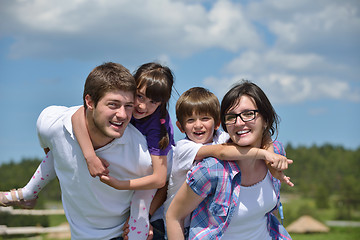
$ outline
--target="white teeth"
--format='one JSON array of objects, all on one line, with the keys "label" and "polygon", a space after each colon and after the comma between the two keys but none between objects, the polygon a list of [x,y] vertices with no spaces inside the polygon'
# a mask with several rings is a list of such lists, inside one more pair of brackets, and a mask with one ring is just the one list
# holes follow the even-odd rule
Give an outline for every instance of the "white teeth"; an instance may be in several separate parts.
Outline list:
[{"label": "white teeth", "polygon": [[250,132],[250,130],[244,130],[242,131],[238,131],[237,134],[239,135],[244,134]]},{"label": "white teeth", "polygon": [[113,124],[117,126],[121,126],[123,123],[124,122],[117,123],[119,122],[110,122]]}]

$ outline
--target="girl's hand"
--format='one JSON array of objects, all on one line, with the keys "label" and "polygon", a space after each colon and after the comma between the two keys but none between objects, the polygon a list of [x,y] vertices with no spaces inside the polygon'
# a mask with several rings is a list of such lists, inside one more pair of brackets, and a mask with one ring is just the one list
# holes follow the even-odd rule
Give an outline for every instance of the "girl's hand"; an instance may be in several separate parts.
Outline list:
[{"label": "girl's hand", "polygon": [[102,182],[116,189],[121,190],[126,190],[130,189],[130,180],[121,180],[123,181],[116,179],[116,178],[109,175],[100,175],[99,177],[101,182]]},{"label": "girl's hand", "polygon": [[89,172],[92,177],[100,176],[109,174],[109,169],[108,171],[109,163],[104,159],[100,158],[95,155],[92,157],[90,157],[86,158],[86,160]]}]

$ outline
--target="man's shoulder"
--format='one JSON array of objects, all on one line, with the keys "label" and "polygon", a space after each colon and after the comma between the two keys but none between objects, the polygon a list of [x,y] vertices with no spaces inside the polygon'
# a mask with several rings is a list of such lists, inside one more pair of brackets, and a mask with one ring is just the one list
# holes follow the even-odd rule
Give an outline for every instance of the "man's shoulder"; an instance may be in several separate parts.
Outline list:
[{"label": "man's shoulder", "polygon": [[44,109],[40,114],[37,120],[37,129],[40,131],[48,131],[57,127],[61,127],[65,124],[64,119],[68,118],[71,120],[70,116],[81,106],[70,107],[60,106],[49,106]]},{"label": "man's shoulder", "polygon": [[41,113],[40,112],[39,119],[46,118],[46,120],[50,120],[58,119],[62,118],[68,114],[71,114],[75,112],[80,106],[69,107],[63,106],[58,106],[52,105],[54,106],[50,106],[46,107]]}]

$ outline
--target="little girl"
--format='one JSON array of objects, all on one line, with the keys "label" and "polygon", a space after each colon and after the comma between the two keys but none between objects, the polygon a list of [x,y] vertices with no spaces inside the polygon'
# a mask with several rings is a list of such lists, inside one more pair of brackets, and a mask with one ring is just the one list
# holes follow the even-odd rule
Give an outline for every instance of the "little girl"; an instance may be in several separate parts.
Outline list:
[{"label": "little girl", "polygon": [[[139,67],[134,76],[137,86],[133,115],[131,122],[146,138],[153,165],[153,174],[141,178],[124,181],[120,181],[108,175],[108,165],[106,161],[97,157],[86,129],[82,127],[85,120],[84,115],[84,109],[80,108],[72,117],[74,132],[81,147],[88,165],[89,172],[93,177],[99,176],[101,181],[119,190],[145,190],[143,191],[135,191],[130,211],[131,215],[129,221],[129,239],[146,239],[149,227],[149,207],[157,189],[164,187],[167,179],[167,156],[174,144],[173,131],[170,117],[167,110],[168,102],[170,98],[174,79],[170,69],[157,63],[146,63]],[[5,206],[15,205],[26,208],[32,208],[35,204],[38,192],[52,179],[56,176],[54,169],[51,153],[49,153],[39,167],[30,181],[23,189],[12,190],[12,193],[8,192],[0,192],[0,205]],[[160,206],[162,200],[158,200]]]}]

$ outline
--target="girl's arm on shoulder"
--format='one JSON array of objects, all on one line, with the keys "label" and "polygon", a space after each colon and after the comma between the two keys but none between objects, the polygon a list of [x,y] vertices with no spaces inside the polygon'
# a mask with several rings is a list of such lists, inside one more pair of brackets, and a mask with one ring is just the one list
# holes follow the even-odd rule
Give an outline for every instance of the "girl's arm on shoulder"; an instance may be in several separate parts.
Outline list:
[{"label": "girl's arm on shoulder", "polygon": [[95,152],[86,127],[85,115],[84,111],[85,111],[84,107],[80,107],[73,115],[71,119],[74,133],[77,139],[87,163],[88,169],[91,176],[94,177],[104,175],[106,175],[110,172],[107,168],[109,165],[106,160],[98,158]]},{"label": "girl's arm on shoulder", "polygon": [[164,187],[166,182],[167,172],[167,155],[161,156],[151,155],[152,160],[153,172],[152,174],[147,176],[135,179],[127,180],[119,180],[109,175],[104,175],[100,176],[100,180],[105,183],[114,188],[120,190],[135,190],[158,189]]},{"label": "girl's arm on shoulder", "polygon": [[205,199],[198,195],[190,188],[186,182],[185,182],[176,194],[170,205],[168,210],[166,214],[166,223],[168,239],[171,240],[184,240],[184,220],[186,216],[190,215],[192,211],[196,209],[196,207]]}]

